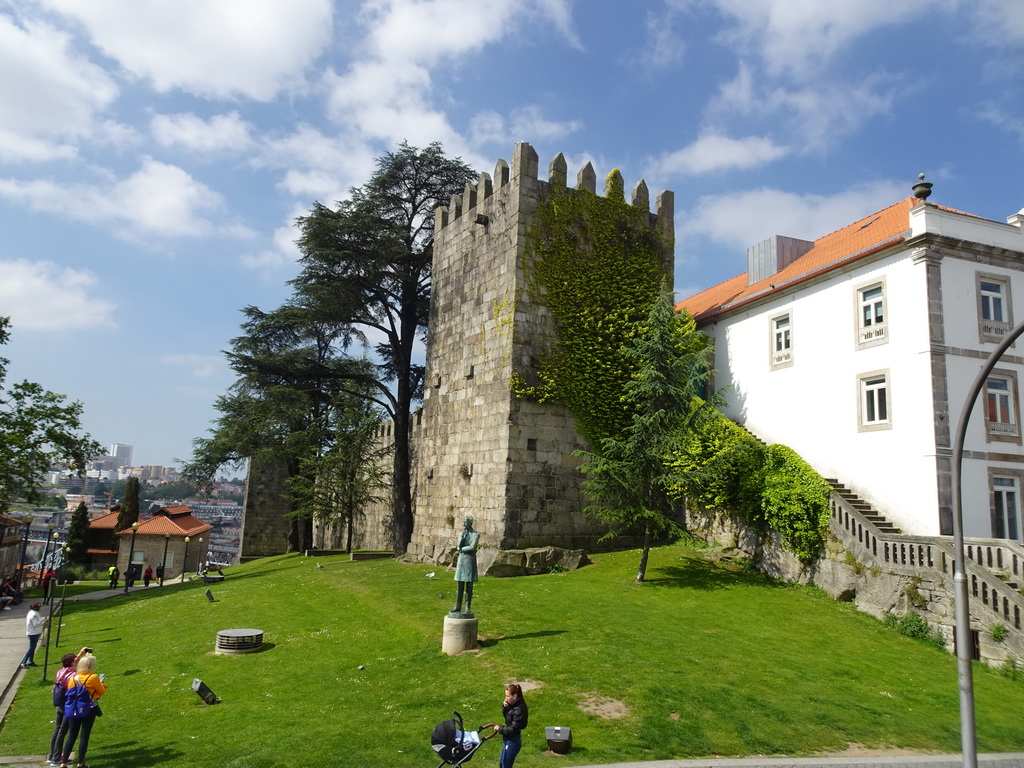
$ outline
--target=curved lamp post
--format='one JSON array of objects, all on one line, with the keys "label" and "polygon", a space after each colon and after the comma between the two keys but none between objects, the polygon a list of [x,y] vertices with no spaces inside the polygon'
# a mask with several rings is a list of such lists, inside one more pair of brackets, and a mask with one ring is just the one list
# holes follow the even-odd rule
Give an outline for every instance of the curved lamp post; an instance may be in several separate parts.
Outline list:
[{"label": "curved lamp post", "polygon": [[[56,586],[55,582],[59,580],[59,574],[63,567],[64,558],[62,556],[60,564],[55,571],[55,577],[47,581],[47,586],[44,597],[46,603],[50,603]],[[53,551],[51,556],[55,561],[59,547],[59,532],[54,531],[51,537],[53,540]],[[51,567],[47,572],[54,569]]]},{"label": "curved lamp post", "polygon": [[161,562],[160,573],[159,586],[163,587],[166,568],[166,558],[170,536],[170,532],[165,532],[165,545]]},{"label": "curved lamp post", "polygon": [[185,547],[184,551],[184,555],[182,563],[182,570],[181,577],[180,581],[183,583],[185,575],[187,568],[187,561],[188,545],[190,541],[190,537],[186,535],[184,538]]},{"label": "curved lamp post", "polygon": [[988,358],[972,385],[960,416],[954,441],[951,477],[953,495],[954,563],[954,595],[956,626],[956,637],[960,706],[962,755],[964,768],[977,768],[977,752],[973,687],[971,641],[967,578],[964,566],[965,549],[964,545],[961,482],[963,451],[968,423],[973,408],[988,376],[1005,352],[1024,331],[1024,321],[1013,328]]},{"label": "curved lamp post", "polygon": [[134,573],[133,568],[133,559],[136,535],[139,525],[137,521],[132,523],[132,536],[125,580],[124,593],[127,594],[129,590],[129,585],[133,581],[132,577]]}]

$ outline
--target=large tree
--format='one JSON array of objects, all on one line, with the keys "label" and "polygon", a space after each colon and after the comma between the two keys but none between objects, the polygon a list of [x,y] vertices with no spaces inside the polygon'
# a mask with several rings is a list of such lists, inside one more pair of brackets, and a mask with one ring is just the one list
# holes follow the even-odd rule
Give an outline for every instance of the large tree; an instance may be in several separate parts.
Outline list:
[{"label": "large tree", "polygon": [[[11,500],[18,498],[34,503],[43,499],[37,487],[45,472],[54,464],[65,464],[83,473],[89,459],[103,454],[102,446],[81,430],[82,404],[77,401],[67,402],[65,396],[45,390],[41,385],[26,380],[6,387],[8,359],[0,357],[0,513],[7,511]],[[10,336],[10,322],[8,317],[0,317],[0,345],[7,344]]]},{"label": "large tree", "polygon": [[681,533],[683,529],[673,510],[673,489],[679,483],[678,470],[670,461],[682,435],[699,427],[715,411],[699,395],[709,374],[708,360],[711,348],[688,315],[674,312],[670,291],[663,285],[661,294],[624,354],[637,371],[623,389],[622,398],[631,415],[623,435],[604,438],[598,450],[577,452],[584,460],[580,469],[586,476],[584,486],[596,501],[585,510],[595,518],[611,526],[606,539],[626,533],[640,533],[643,541],[636,582],[644,582],[650,546],[655,537]]},{"label": "large tree", "polygon": [[[243,335],[232,340],[232,349],[225,354],[238,377],[228,394],[217,399],[216,408],[220,412],[209,437],[195,440],[193,458],[184,466],[183,479],[207,488],[223,465],[237,465],[248,458],[255,472],[276,462],[284,462],[290,479],[311,468],[307,462],[324,454],[332,445],[331,415],[339,388],[356,385],[367,378],[367,366],[344,355],[348,330],[322,318],[316,311],[290,304],[268,313],[251,306],[244,309]],[[307,549],[312,543],[311,516],[293,502],[288,551]]]},{"label": "large tree", "polygon": [[405,553],[413,528],[409,434],[411,405],[422,396],[423,366],[416,362],[416,341],[425,337],[429,309],[434,220],[434,211],[478,177],[461,159],[447,159],[439,142],[421,150],[402,142],[397,150],[378,159],[376,170],[364,186],[350,189],[349,198],[332,209],[317,202],[308,215],[298,218],[301,273],[293,282],[299,303],[318,310],[354,335],[362,331],[377,344],[373,383],[379,399],[394,422],[395,441],[392,470],[393,546],[397,554]]}]

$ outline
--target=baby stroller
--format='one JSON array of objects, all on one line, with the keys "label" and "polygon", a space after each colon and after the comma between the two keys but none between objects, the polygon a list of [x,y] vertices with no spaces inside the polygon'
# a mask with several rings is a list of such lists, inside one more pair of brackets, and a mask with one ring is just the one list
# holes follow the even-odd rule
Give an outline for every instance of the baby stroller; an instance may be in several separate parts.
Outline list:
[{"label": "baby stroller", "polygon": [[454,766],[460,766],[471,758],[484,742],[494,736],[493,732],[487,736],[480,736],[478,731],[493,728],[493,724],[481,726],[477,731],[468,732],[464,730],[462,716],[454,710],[451,718],[438,724],[433,730],[431,736],[431,746],[442,760],[437,767],[441,768],[446,764]]}]

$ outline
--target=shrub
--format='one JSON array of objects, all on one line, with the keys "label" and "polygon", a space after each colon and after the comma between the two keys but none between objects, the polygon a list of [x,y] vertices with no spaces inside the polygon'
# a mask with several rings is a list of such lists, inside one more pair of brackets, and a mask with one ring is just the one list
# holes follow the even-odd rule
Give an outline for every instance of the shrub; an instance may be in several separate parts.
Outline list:
[{"label": "shrub", "polygon": [[990,631],[993,640],[997,642],[1003,641],[1008,636],[1008,629],[1003,623],[996,623],[991,626]]},{"label": "shrub", "polygon": [[775,444],[764,449],[764,488],[761,507],[765,523],[781,535],[784,545],[805,563],[817,560],[826,541],[828,529],[830,486],[796,452],[786,446]]},{"label": "shrub", "polygon": [[909,613],[902,616],[898,616],[888,611],[883,618],[883,623],[888,627],[907,637],[926,641],[941,648],[945,648],[945,642],[941,632],[932,629],[924,618],[916,613]]}]

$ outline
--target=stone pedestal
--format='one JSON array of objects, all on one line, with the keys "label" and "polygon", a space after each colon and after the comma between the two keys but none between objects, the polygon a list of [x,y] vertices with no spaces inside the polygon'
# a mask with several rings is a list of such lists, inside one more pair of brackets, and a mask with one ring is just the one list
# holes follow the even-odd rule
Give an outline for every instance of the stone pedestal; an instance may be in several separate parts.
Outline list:
[{"label": "stone pedestal", "polygon": [[478,619],[471,613],[464,611],[455,616],[450,614],[445,616],[444,621],[442,648],[443,653],[450,655],[457,655],[468,650],[478,649]]}]

